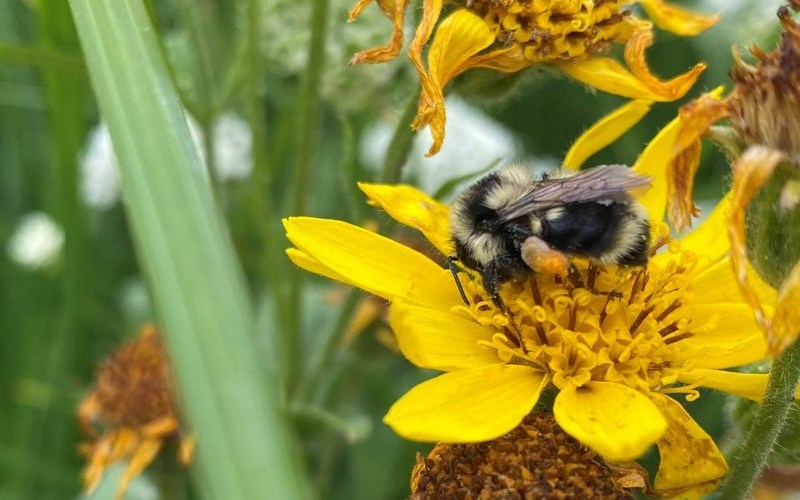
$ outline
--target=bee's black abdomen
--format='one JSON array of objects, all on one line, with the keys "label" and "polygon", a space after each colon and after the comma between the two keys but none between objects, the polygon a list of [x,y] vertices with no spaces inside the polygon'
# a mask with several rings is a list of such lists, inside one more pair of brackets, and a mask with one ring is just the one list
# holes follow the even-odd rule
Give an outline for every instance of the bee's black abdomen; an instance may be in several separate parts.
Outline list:
[{"label": "bee's black abdomen", "polygon": [[632,244],[628,247],[627,252],[620,257],[616,263],[621,265],[634,266],[643,266],[647,264],[650,256],[650,226],[646,219],[637,219],[635,227],[637,228],[636,237]]},{"label": "bee's black abdomen", "polygon": [[627,204],[621,203],[602,204],[598,203],[567,204],[549,215],[545,212],[542,226],[543,238],[552,248],[575,255],[604,260],[623,265],[643,265],[647,262],[649,243],[649,228],[646,220],[638,219]]}]

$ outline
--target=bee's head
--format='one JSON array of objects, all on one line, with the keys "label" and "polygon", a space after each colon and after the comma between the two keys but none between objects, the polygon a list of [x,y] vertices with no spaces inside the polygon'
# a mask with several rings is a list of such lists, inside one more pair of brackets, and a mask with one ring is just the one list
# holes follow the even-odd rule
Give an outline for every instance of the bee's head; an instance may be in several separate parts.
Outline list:
[{"label": "bee's head", "polygon": [[529,188],[532,181],[530,173],[522,167],[513,166],[497,170],[480,179],[461,194],[453,204],[450,217],[451,234],[454,241],[458,258],[467,267],[478,270],[505,251],[505,234],[497,216],[497,210],[523,195]]}]

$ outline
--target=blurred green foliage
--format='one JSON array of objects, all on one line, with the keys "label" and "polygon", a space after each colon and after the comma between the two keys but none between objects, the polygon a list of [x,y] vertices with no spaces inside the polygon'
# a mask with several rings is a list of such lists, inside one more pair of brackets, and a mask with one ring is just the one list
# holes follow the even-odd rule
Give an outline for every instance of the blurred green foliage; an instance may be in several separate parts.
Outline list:
[{"label": "blurred green foliage", "polygon": [[[198,123],[214,177],[214,120],[223,112],[234,111],[249,121],[253,135],[254,172],[244,180],[215,179],[214,187],[246,275],[259,320],[259,336],[265,365],[283,367],[286,404],[294,413],[316,492],[326,498],[400,498],[408,494],[408,475],[416,452],[427,452],[428,445],[407,443],[379,421],[392,402],[426,375],[378,341],[379,319],[350,344],[340,342],[343,328],[362,295],[309,276],[302,279],[302,288],[289,285],[300,280],[283,254],[282,216],[304,214],[363,222],[386,219],[365,204],[354,182],[385,180],[387,173],[368,165],[362,152],[370,131],[381,120],[394,126],[417,90],[414,75],[403,57],[391,64],[350,68],[345,63],[353,51],[383,43],[390,26],[377,12],[349,26],[344,23],[346,0],[318,0],[314,6],[329,4],[322,53],[316,56],[319,87],[309,83],[310,4],[285,0],[227,2],[223,0],[146,2],[184,105]],[[153,318],[121,202],[103,210],[87,206],[80,196],[80,158],[99,116],[67,2],[0,0],[0,209],[0,451],[0,498],[73,498],[81,488],[75,408],[91,387],[95,365],[123,340],[132,337],[143,320]],[[592,93],[566,78],[531,70],[488,98],[476,96],[468,81],[459,82],[454,91],[508,129],[523,147],[500,161],[522,158],[559,159],[582,130],[624,101],[619,97]],[[780,3],[727,2],[723,23],[697,38],[683,39],[660,32],[647,56],[656,73],[673,76],[702,59],[710,66],[689,97],[727,82],[731,45],[757,41],[768,47],[777,29],[771,14]],[[21,216],[38,211],[50,214],[66,235],[58,262],[34,269],[13,261],[5,250]],[[632,131],[590,161],[594,163],[632,163],[643,146],[675,113],[679,103],[660,104]],[[706,147],[697,189],[706,198],[717,198],[727,186],[728,167],[722,155]],[[705,396],[688,407],[711,434],[722,434],[721,398]],[[487,165],[452,165],[452,177],[484,169]],[[297,161],[308,161],[308,175],[296,179]],[[721,2],[682,2],[703,11]],[[425,163],[417,147],[409,160]],[[154,467],[174,467],[172,460],[159,460]],[[251,5],[261,13],[254,25]]]}]

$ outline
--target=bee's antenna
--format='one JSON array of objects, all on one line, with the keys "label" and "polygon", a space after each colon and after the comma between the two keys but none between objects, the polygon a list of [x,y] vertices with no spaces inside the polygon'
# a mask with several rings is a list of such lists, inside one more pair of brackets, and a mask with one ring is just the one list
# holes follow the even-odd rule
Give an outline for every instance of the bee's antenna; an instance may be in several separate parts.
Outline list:
[{"label": "bee's antenna", "polygon": [[457,274],[459,270],[458,266],[454,263],[459,259],[455,256],[449,256],[447,259],[448,268],[449,268],[452,274],[458,290],[461,297],[465,305],[470,305]]}]

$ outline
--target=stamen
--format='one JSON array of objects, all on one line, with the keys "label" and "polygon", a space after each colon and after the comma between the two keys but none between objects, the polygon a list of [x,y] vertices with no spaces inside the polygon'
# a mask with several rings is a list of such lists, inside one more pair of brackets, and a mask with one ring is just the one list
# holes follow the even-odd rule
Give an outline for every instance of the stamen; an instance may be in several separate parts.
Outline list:
[{"label": "stamen", "polygon": [[630,334],[633,335],[644,320],[650,313],[654,310],[655,306],[651,305],[642,310],[636,318],[631,325],[629,329]]},{"label": "stamen", "polygon": [[682,333],[675,335],[671,337],[665,337],[663,340],[665,344],[669,345],[673,343],[690,337],[695,334],[691,332],[682,332]]},{"label": "stamen", "polygon": [[632,304],[636,294],[637,294],[637,289],[639,285],[639,281],[644,273],[644,271],[638,271],[635,276],[635,277],[631,286],[631,290],[630,295],[628,301],[628,305]]},{"label": "stamen", "polygon": [[671,313],[680,307],[682,304],[679,299],[674,299],[672,303],[659,314],[655,319],[659,322],[663,320]]},{"label": "stamen", "polygon": [[673,322],[659,330],[659,334],[663,337],[665,337],[671,333],[677,331],[678,329],[677,322]]},{"label": "stamen", "polygon": [[542,305],[542,301],[538,284],[535,273],[531,275],[531,280],[529,281],[532,295],[534,300],[534,304],[541,306]]},{"label": "stamen", "polygon": [[587,286],[590,290],[594,290],[598,270],[594,263],[590,262],[587,269]]}]

